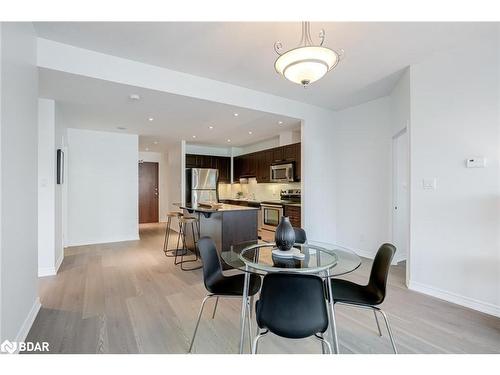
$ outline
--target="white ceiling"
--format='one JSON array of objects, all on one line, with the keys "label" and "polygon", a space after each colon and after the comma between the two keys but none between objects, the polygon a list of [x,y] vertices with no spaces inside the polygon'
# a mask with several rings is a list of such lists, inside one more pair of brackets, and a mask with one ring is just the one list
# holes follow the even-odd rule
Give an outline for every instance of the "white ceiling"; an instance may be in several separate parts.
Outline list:
[{"label": "white ceiling", "polygon": [[345,58],[334,71],[306,89],[285,80],[274,71],[275,54],[272,47],[276,40],[282,41],[286,49],[295,47],[300,39],[300,23],[261,22],[255,23],[236,22],[232,23],[188,23],[172,22],[158,23],[106,22],[102,23],[90,22],[34,23],[39,36],[45,38],[109,54],[226,82],[333,109],[339,109],[365,102],[390,93],[403,69],[426,58],[430,54],[456,47],[464,47],[464,58],[473,50],[475,42],[489,37],[496,27],[496,23],[341,23],[312,23],[312,31],[315,37],[322,27],[326,32],[326,45],[332,48],[344,48]]},{"label": "white ceiling", "polygon": [[[161,151],[167,145],[184,139],[194,144],[233,146],[241,146],[254,143],[277,136],[282,131],[300,128],[300,120],[267,113],[141,88],[41,68],[39,76],[39,96],[56,100],[58,113],[66,127],[138,134],[140,151]],[[129,98],[130,94],[138,94],[141,98],[138,102]],[[208,129],[210,125],[214,126],[213,130]],[[151,116],[155,121],[148,121]],[[126,127],[119,131],[118,127]],[[239,113],[236,118],[233,113]],[[232,139],[229,144],[226,139]]]}]

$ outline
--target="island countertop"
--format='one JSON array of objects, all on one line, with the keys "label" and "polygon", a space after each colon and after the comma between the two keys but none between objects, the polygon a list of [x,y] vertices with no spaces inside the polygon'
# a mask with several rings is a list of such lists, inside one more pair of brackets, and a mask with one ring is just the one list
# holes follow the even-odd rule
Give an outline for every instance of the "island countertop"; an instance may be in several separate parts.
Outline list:
[{"label": "island countertop", "polygon": [[223,204],[221,208],[211,208],[207,206],[193,206],[188,204],[186,205],[180,205],[180,208],[190,211],[205,213],[225,212],[244,211],[259,210],[259,208],[257,207],[242,206],[229,204]]}]

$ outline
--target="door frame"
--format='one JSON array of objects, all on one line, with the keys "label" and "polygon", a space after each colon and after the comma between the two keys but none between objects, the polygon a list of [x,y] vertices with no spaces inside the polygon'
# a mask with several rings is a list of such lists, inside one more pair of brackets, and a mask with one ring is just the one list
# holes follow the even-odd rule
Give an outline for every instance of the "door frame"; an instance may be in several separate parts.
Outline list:
[{"label": "door frame", "polygon": [[[156,161],[146,161],[142,159],[138,161],[138,175],[139,175],[139,171],[140,165],[146,163],[152,164],[156,164],[157,174],[156,172],[157,180],[157,211],[158,223],[161,222],[160,211],[160,162]],[[139,176],[138,177],[138,188],[139,192],[138,203],[138,224],[141,224],[140,219],[140,176]]]},{"label": "door frame", "polygon": [[407,135],[407,156],[408,164],[407,166],[408,174],[407,213],[407,231],[408,235],[406,241],[406,258],[405,283],[408,288],[410,277],[410,269],[411,251],[410,247],[411,229],[411,174],[410,131],[410,124],[408,120],[404,126],[392,136],[392,178],[391,217],[391,237],[393,244],[395,241],[395,231],[396,221],[394,208],[396,203],[397,193],[397,168],[398,164],[397,151],[397,143],[401,136]]}]

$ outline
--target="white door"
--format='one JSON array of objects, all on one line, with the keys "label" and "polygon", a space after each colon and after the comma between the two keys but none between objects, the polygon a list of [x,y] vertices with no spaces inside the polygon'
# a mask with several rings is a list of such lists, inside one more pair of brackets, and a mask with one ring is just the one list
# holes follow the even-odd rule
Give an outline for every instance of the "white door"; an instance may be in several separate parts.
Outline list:
[{"label": "white door", "polygon": [[409,149],[408,134],[407,127],[393,137],[393,229],[393,242],[397,249],[395,256],[395,261],[399,262],[407,259],[409,240]]}]

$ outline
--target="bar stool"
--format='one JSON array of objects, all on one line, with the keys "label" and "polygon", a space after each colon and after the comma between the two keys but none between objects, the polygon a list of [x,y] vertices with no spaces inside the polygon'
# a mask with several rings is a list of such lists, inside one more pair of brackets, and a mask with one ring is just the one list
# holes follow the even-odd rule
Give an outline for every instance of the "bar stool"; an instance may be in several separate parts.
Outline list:
[{"label": "bar stool", "polygon": [[163,249],[165,256],[170,257],[175,257],[181,250],[184,251],[183,248],[179,248],[180,226],[180,222],[178,223],[179,227],[178,238],[177,245],[175,249],[168,249],[169,238],[172,227],[172,219],[175,218],[180,219],[183,215],[183,213],[176,211],[171,211],[167,213],[167,224],[165,234]]},{"label": "bar stool", "polygon": [[[181,269],[185,271],[195,270],[202,268],[202,265],[196,267],[190,268],[184,267],[184,264],[198,261],[200,259],[199,254],[197,247],[197,243],[200,236],[199,218],[191,216],[184,216],[179,218],[180,228],[180,235],[182,239],[183,246],[182,248],[184,251],[180,254],[176,255],[175,258],[174,264],[181,264]],[[184,256],[187,254],[188,250],[187,246],[186,235],[188,232],[188,228],[189,224],[191,226],[191,230],[193,238],[193,245],[195,258],[193,259],[184,260]],[[180,262],[177,262],[178,255],[181,257]]]}]

